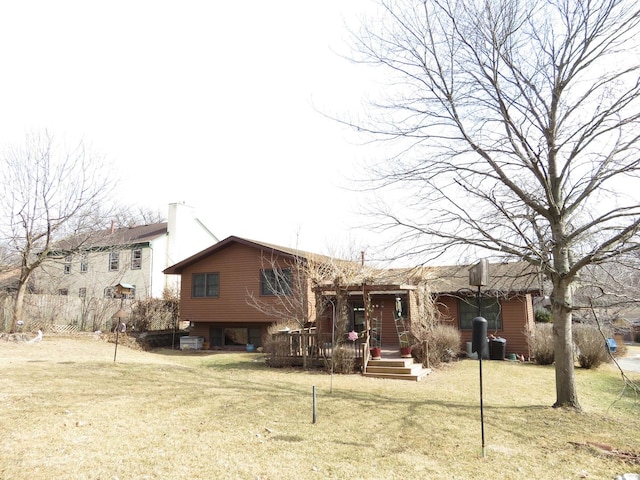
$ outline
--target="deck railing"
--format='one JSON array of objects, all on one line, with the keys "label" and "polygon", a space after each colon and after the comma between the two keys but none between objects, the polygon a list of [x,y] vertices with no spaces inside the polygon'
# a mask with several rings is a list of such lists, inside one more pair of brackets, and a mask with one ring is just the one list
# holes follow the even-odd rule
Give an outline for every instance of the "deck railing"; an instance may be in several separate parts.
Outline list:
[{"label": "deck railing", "polygon": [[272,337],[278,346],[272,354],[279,357],[290,358],[293,364],[302,362],[306,352],[307,360],[312,364],[320,365],[324,364],[331,359],[333,351],[333,346],[339,344],[344,347],[353,349],[354,358],[361,359],[363,355],[364,350],[362,346],[366,341],[359,339],[354,341],[348,340],[346,333],[342,339],[329,333],[317,333],[314,329],[304,330],[293,330],[285,332],[276,332]]}]

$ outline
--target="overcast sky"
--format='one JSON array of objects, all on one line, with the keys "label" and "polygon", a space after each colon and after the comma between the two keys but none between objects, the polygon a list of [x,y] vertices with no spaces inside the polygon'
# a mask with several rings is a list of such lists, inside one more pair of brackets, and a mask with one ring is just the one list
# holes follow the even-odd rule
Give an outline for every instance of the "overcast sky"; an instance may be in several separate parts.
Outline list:
[{"label": "overcast sky", "polygon": [[0,5],[0,142],[4,145],[21,144],[27,132],[45,130],[71,143],[83,140],[122,176],[118,201],[165,212],[169,203],[182,201],[195,207],[218,238],[236,235],[322,253],[348,248],[360,249],[376,243],[375,236],[349,230],[359,220],[358,196],[343,190],[364,152],[337,123],[322,117],[315,108],[331,113],[357,112],[371,72],[349,63],[337,54],[347,52],[345,21],[352,26],[371,3],[367,0],[324,0],[320,3],[295,0],[216,2],[208,0],[156,1],[21,0]]}]

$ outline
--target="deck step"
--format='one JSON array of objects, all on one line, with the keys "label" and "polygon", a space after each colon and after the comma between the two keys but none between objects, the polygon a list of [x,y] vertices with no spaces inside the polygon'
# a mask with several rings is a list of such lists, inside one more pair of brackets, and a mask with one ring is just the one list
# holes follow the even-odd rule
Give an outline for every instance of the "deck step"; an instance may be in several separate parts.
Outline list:
[{"label": "deck step", "polygon": [[419,381],[430,373],[432,370],[423,368],[422,365],[413,363],[413,359],[390,359],[386,360],[371,360],[368,364],[364,376],[379,378],[408,380],[415,381]]},{"label": "deck step", "polygon": [[383,366],[367,366],[367,373],[384,373],[405,374],[409,374],[413,373],[413,367],[405,367]]},{"label": "deck step", "polygon": [[424,369],[423,373],[417,374],[386,374],[366,373],[362,374],[367,377],[385,379],[403,380],[416,381],[420,381],[430,373],[430,369]]},{"label": "deck step", "polygon": [[369,360],[368,366],[372,366],[397,367],[410,367],[415,365],[413,358],[398,358],[394,359],[387,359],[373,360]]}]

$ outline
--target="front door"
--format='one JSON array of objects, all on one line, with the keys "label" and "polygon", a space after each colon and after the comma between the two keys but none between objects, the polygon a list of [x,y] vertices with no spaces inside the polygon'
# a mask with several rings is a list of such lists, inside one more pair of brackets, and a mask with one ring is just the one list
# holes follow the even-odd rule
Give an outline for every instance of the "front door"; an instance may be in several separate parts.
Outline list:
[{"label": "front door", "polygon": [[351,305],[351,310],[350,329],[359,333],[363,332],[365,328],[365,317],[364,302],[353,302]]}]

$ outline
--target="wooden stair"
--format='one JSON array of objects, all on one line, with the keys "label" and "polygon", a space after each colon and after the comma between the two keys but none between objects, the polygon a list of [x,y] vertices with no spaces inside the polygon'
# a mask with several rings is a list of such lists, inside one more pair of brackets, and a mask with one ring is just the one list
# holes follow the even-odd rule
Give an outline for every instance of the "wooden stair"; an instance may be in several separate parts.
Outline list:
[{"label": "wooden stair", "polygon": [[431,372],[431,370],[423,368],[422,365],[414,363],[413,358],[398,358],[392,359],[370,360],[363,375],[370,377],[392,379],[397,379],[415,381],[419,381]]}]

